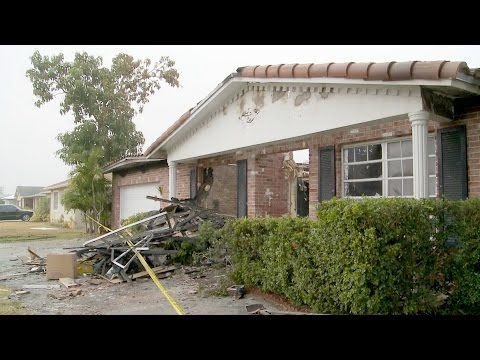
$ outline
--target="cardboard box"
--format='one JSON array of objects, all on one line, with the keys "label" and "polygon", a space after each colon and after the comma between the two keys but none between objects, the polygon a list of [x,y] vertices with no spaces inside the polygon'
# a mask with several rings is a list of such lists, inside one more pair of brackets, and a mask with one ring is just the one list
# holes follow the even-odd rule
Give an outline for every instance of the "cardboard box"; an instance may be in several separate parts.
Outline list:
[{"label": "cardboard box", "polygon": [[67,277],[72,278],[76,277],[76,253],[69,253],[67,254],[47,254],[46,269],[47,279],[57,279]]}]

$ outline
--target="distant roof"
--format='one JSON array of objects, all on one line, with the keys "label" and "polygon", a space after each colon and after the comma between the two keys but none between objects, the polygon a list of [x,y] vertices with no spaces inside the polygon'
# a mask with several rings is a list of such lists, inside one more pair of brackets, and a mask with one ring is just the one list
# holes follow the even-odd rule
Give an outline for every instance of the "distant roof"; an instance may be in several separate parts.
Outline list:
[{"label": "distant roof", "polygon": [[66,188],[68,185],[70,180],[68,179],[61,182],[50,185],[43,188],[44,192],[46,190],[52,190],[62,188]]},{"label": "distant roof", "polygon": [[21,196],[23,197],[33,195],[43,190],[43,186],[17,186],[16,189],[15,195],[16,197]]},{"label": "distant roof", "polygon": [[5,196],[0,199],[4,200],[15,200],[15,196],[13,195],[7,195],[9,196]]}]

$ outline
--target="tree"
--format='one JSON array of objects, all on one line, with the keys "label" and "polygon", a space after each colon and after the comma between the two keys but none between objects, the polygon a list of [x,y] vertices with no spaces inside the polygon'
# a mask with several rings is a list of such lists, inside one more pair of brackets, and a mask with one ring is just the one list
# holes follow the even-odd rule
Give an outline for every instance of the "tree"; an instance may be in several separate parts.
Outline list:
[{"label": "tree", "polygon": [[27,71],[27,77],[32,81],[33,93],[37,98],[35,105],[39,107],[58,96],[62,97],[60,108],[60,114],[73,113],[75,126],[72,132],[61,133],[57,137],[63,147],[56,153],[67,165],[76,165],[83,162],[94,148],[101,148],[102,155],[97,159],[102,165],[127,155],[140,153],[144,142],[143,134],[136,130],[133,119],[136,114],[143,112],[143,107],[160,87],[163,82],[175,87],[179,86],[177,70],[174,68],[175,62],[168,57],[161,57],[159,61],[153,63],[148,59],[142,61],[125,54],[118,54],[113,60],[110,68],[102,67],[102,57],[93,57],[84,52],[76,54],[73,62],[66,62],[62,53],[51,57],[41,55],[37,50],[31,58],[32,68]]},{"label": "tree", "polygon": [[[102,152],[101,148],[94,148],[88,156],[86,161],[76,166],[74,170],[71,174],[71,179],[69,185],[65,191],[61,201],[67,211],[78,209],[102,224],[108,223],[110,211],[108,206],[111,202],[111,189],[110,182],[103,176],[102,167],[99,165]],[[85,220],[87,232],[96,232],[99,230],[97,224],[86,217]]]},{"label": "tree", "polygon": [[[178,73],[174,66],[174,61],[167,57],[161,57],[159,61],[153,63],[149,60],[135,60],[127,54],[118,54],[113,60],[110,68],[102,67],[103,61],[101,57],[94,57],[85,53],[76,53],[73,62],[66,62],[62,53],[51,57],[41,55],[37,50],[31,57],[32,68],[27,71],[27,77],[31,80],[34,94],[36,98],[35,105],[39,107],[61,95],[60,114],[73,113],[75,126],[72,131],[58,134],[57,138],[63,146],[56,153],[66,164],[75,166],[70,183],[63,197],[62,202],[67,210],[77,209],[103,223],[108,223],[109,205],[111,201],[111,186],[102,174],[102,165],[127,155],[140,153],[144,142],[143,134],[136,130],[133,119],[136,114],[141,113],[150,96],[160,88],[163,81],[174,87],[179,87]],[[98,228],[92,221],[85,221],[90,224],[89,229],[97,232]]]}]

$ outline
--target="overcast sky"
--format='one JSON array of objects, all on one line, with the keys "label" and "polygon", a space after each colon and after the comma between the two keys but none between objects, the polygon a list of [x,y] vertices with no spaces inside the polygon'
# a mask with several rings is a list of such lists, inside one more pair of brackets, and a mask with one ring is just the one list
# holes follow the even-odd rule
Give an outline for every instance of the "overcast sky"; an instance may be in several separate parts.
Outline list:
[{"label": "overcast sky", "polygon": [[176,63],[176,67],[180,74],[181,88],[162,87],[145,107],[144,112],[135,118],[136,128],[143,132],[145,139],[144,150],[170,125],[182,114],[201,100],[210,92],[229,74],[236,71],[239,66],[260,64],[346,62],[432,60],[466,61],[470,68],[480,67],[480,46],[314,46],[270,46],[266,45],[244,46],[92,46],[0,46],[0,184],[6,194],[13,194],[17,185],[45,186],[65,180],[70,170],[55,154],[61,145],[55,138],[58,133],[68,131],[74,127],[71,115],[60,116],[58,102],[51,102],[40,108],[35,107],[31,84],[25,73],[30,66],[30,57],[36,49],[43,55],[64,54],[67,61],[72,61],[75,53],[85,51],[92,55],[104,57],[104,65],[109,66],[112,58],[121,51],[136,58],[156,60],[165,55],[170,56]]}]

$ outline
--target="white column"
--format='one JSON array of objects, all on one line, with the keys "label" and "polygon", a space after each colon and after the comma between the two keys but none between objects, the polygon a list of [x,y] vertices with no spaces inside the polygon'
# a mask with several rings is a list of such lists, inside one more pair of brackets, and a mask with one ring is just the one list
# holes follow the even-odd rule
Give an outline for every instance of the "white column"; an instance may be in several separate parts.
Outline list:
[{"label": "white column", "polygon": [[428,198],[428,154],[427,150],[428,128],[429,113],[426,111],[420,111],[408,114],[412,129],[413,164],[413,182],[414,198]]},{"label": "white column", "polygon": [[168,163],[169,169],[169,199],[171,200],[172,197],[176,197],[176,189],[177,169],[176,162],[170,162]]}]

